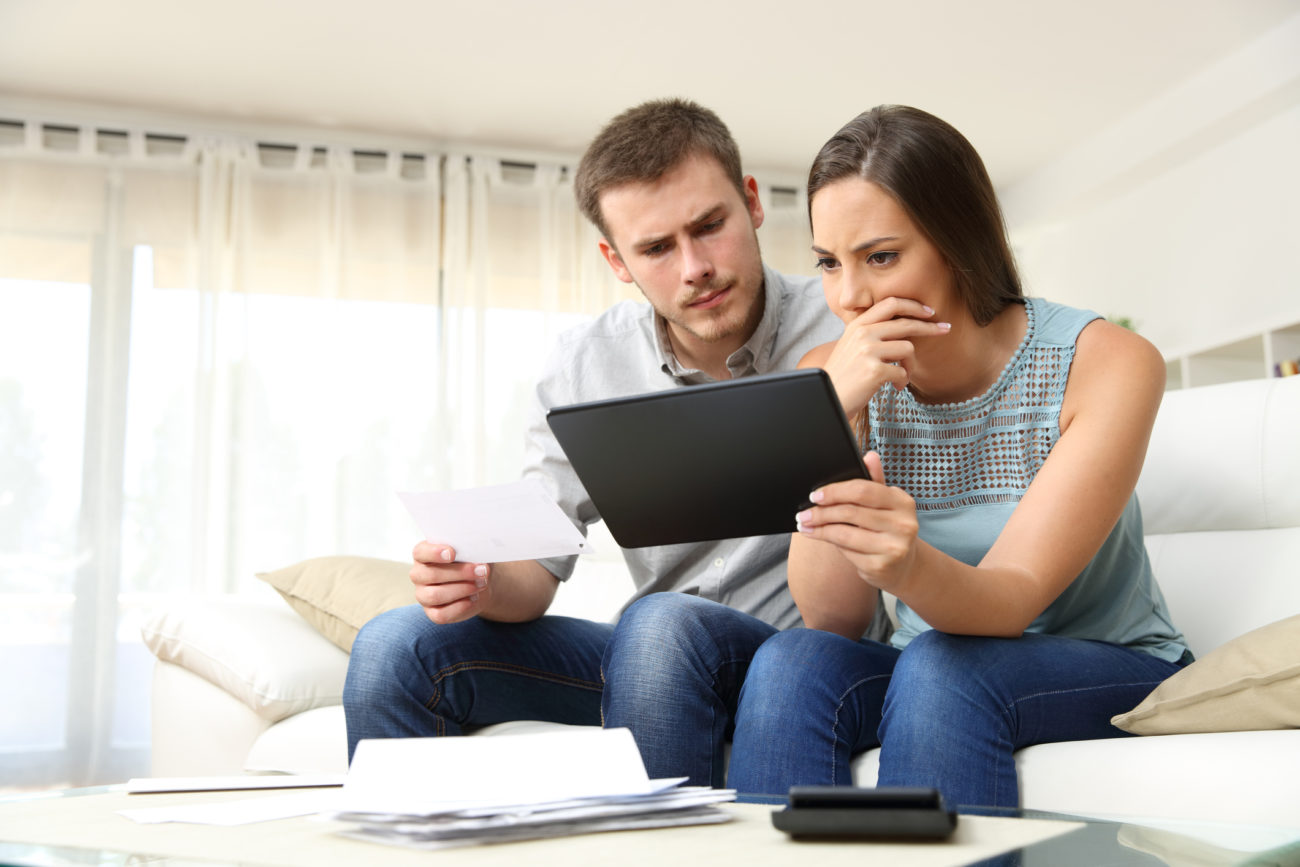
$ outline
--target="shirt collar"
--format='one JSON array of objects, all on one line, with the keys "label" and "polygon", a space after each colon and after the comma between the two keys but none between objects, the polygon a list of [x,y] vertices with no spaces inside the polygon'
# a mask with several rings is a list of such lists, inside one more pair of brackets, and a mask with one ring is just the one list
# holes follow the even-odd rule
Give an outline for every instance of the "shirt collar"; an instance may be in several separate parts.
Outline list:
[{"label": "shirt collar", "polygon": [[[727,358],[727,365],[733,378],[768,372],[766,364],[770,358],[773,344],[781,319],[780,275],[763,265],[764,312],[761,319],[750,339]],[[714,381],[712,377],[700,370],[686,367],[679,362],[673,351],[667,328],[666,320],[651,308],[655,338],[655,349],[662,371],[685,384],[697,384]]]}]

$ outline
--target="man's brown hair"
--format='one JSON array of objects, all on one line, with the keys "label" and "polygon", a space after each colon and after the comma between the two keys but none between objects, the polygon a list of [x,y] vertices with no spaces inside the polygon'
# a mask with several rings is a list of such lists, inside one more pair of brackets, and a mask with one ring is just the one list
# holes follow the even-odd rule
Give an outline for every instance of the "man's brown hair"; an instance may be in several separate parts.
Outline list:
[{"label": "man's brown hair", "polygon": [[612,244],[600,207],[600,196],[607,190],[624,184],[654,182],[692,156],[701,155],[715,159],[744,200],[745,192],[738,148],[728,129],[713,112],[693,102],[682,99],[666,99],[647,102],[622,112],[606,125],[587,148],[575,175],[575,196],[582,212]]}]

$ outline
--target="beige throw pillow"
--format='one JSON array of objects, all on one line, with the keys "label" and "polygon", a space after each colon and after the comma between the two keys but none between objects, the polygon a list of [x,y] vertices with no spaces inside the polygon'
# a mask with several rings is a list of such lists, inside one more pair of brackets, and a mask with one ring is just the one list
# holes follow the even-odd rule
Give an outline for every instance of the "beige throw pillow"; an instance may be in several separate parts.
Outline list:
[{"label": "beige throw pillow", "polygon": [[374,558],[338,555],[310,559],[272,572],[258,573],[257,577],[273,586],[292,607],[324,636],[348,653],[359,629],[374,616],[394,608],[415,603],[414,589],[409,577],[410,564]]},{"label": "beige throw pillow", "polygon": [[1166,680],[1130,712],[1112,717],[1112,724],[1130,733],[1145,735],[1300,728],[1300,614],[1251,631],[1223,645]]}]

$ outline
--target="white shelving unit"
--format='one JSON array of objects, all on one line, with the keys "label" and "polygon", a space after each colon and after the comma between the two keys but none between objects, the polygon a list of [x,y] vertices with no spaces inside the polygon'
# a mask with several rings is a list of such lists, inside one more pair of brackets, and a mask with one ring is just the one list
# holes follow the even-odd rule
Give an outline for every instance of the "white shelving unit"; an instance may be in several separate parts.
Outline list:
[{"label": "white shelving unit", "polygon": [[1167,389],[1183,388],[1275,376],[1275,366],[1283,361],[1300,359],[1300,321],[1231,342],[1211,347],[1195,352],[1166,358],[1167,376]]}]

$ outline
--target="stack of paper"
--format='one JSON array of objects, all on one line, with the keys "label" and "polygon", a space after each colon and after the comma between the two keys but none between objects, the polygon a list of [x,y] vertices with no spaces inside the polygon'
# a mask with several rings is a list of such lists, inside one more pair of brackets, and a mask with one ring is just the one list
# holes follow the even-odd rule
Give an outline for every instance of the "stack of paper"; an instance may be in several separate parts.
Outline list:
[{"label": "stack of paper", "polygon": [[358,746],[342,792],[340,809],[330,817],[355,824],[345,835],[383,843],[430,848],[471,843],[503,842],[579,833],[725,822],[731,817],[715,805],[735,798],[735,791],[681,786],[685,779],[649,780],[629,730],[579,727],[571,731],[472,738],[429,738],[362,741]]}]

